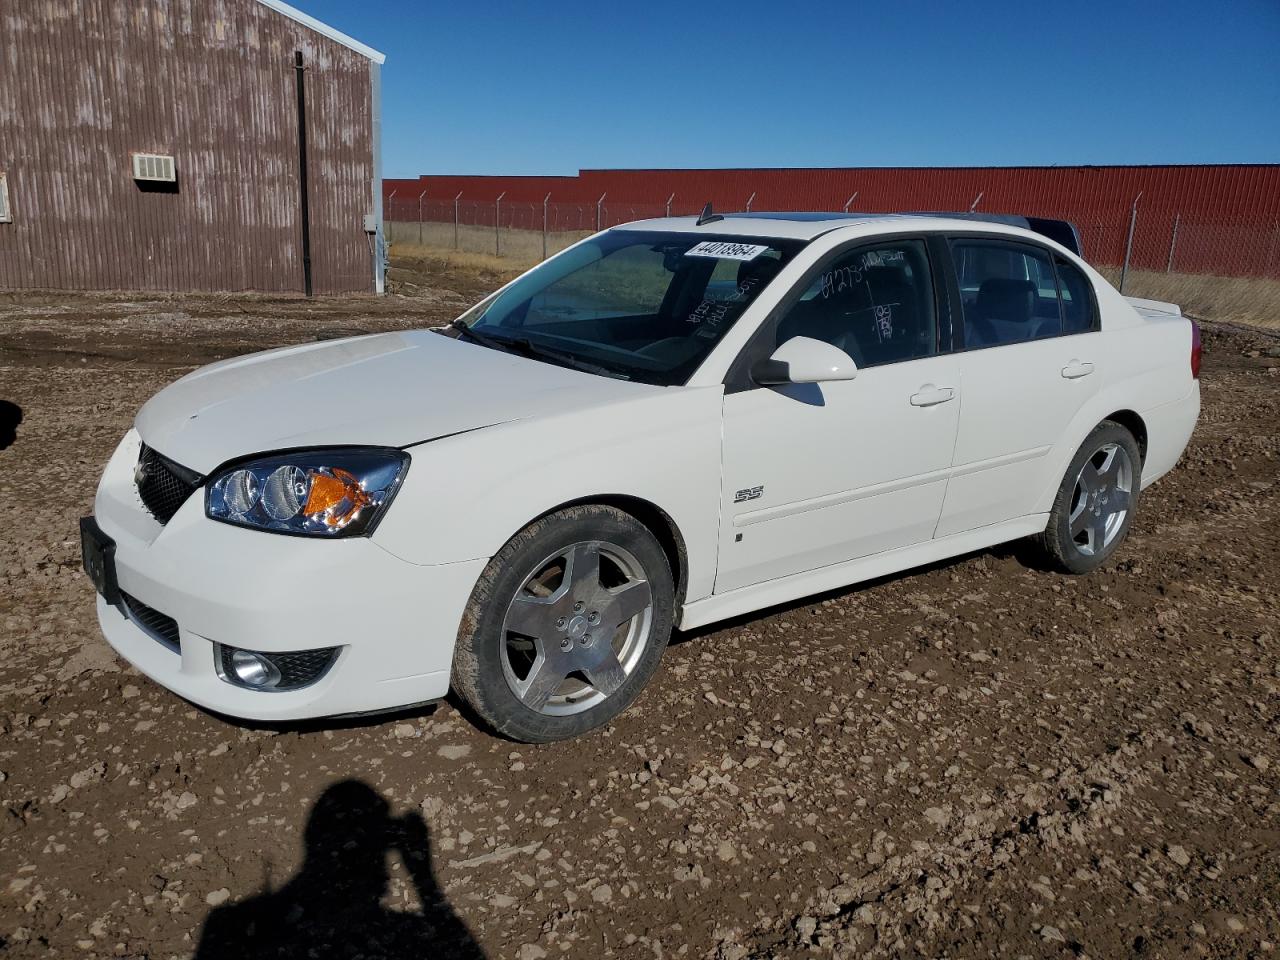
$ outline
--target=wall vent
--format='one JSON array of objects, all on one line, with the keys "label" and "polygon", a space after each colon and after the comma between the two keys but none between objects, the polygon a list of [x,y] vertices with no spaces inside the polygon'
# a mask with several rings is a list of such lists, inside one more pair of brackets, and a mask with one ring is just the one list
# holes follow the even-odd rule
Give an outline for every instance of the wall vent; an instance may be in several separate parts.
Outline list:
[{"label": "wall vent", "polygon": [[162,182],[176,182],[176,169],[174,157],[170,155],[163,155],[136,153],[132,155],[133,169],[133,176],[135,180]]},{"label": "wall vent", "polygon": [[0,223],[12,222],[11,210],[10,206],[7,179],[7,174],[0,173]]}]

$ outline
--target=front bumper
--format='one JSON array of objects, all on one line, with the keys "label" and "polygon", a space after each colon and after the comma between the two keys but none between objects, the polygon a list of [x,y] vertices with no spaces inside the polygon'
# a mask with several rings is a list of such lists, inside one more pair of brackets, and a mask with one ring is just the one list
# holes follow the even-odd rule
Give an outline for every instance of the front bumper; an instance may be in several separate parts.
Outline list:
[{"label": "front bumper", "polygon": [[[425,567],[405,562],[364,537],[327,541],[257,532],[207,519],[200,490],[162,527],[142,506],[132,479],[141,440],[131,430],[108,463],[94,504],[97,523],[116,543],[115,560],[119,590],[178,622],[179,642],[176,651],[99,596],[98,615],[103,634],[114,649],[147,676],[185,698],[212,711],[252,720],[283,721],[382,710],[441,698],[448,690],[453,647],[463,612],[486,559]],[[215,642],[257,651],[278,652],[337,646],[342,648],[332,667],[316,682],[300,689],[276,692],[244,689],[221,679],[215,665]]]}]

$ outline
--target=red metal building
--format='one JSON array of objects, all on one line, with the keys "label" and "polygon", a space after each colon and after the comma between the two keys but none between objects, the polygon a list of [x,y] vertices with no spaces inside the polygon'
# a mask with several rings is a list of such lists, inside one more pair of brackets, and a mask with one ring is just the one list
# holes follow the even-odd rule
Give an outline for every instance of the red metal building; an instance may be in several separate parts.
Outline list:
[{"label": "red metal building", "polygon": [[[1123,257],[1133,205],[1139,205],[1133,256],[1135,266],[1163,270],[1180,243],[1178,268],[1255,275],[1280,274],[1280,249],[1273,240],[1280,235],[1280,164],[1143,166],[908,168],[820,168],[583,170],[575,177],[436,176],[384,181],[384,194],[400,201],[426,195],[431,201],[450,201],[460,193],[466,202],[491,204],[500,194],[508,207],[542,203],[549,193],[552,203],[599,206],[606,211],[602,225],[664,213],[669,201],[672,213],[691,213],[710,200],[718,210],[842,210],[867,212],[963,210],[1059,217],[1074,220],[1081,229],[1088,258],[1100,264],[1118,264]],[[1233,245],[1231,263],[1220,267],[1210,254]],[[1193,223],[1197,231],[1176,242],[1176,228]]]},{"label": "red metal building", "polygon": [[1226,165],[1037,167],[657,169],[582,170],[577,176],[431,176],[384,180],[384,192],[416,197],[423,188],[435,199],[451,198],[461,191],[470,200],[491,201],[505,191],[509,202],[541,202],[548,191],[555,202],[595,203],[603,194],[607,200],[661,204],[673,194],[683,209],[709,202],[728,210],[741,210],[754,193],[754,210],[840,210],[855,193],[854,209],[870,212],[917,210],[966,210],[980,197],[979,210],[1034,214],[1070,208],[1092,211],[1128,207],[1141,193],[1143,206],[1184,209],[1188,214],[1280,213],[1280,164]]}]

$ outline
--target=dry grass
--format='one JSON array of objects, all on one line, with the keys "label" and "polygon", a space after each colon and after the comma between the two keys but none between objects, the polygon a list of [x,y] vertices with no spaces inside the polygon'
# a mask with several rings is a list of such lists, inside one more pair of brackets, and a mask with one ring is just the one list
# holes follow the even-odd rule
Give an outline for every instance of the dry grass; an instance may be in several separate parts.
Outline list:
[{"label": "dry grass", "polygon": [[[1125,294],[1178,304],[1186,314],[1215,321],[1241,323],[1276,329],[1280,327],[1280,281],[1260,278],[1237,278],[1190,274],[1169,274],[1152,271],[1130,271],[1126,284]],[[1119,283],[1119,268],[1100,268],[1100,272],[1113,283]]]},{"label": "dry grass", "polygon": [[[453,223],[425,222],[421,223],[388,221],[386,225],[387,238],[394,252],[413,247],[497,256],[504,260],[531,265],[541,260],[543,253],[543,236],[541,232],[514,228],[502,228],[496,232],[492,226],[459,225],[456,232]],[[555,231],[546,236],[546,253],[551,255],[589,235],[591,231]]]},{"label": "dry grass", "polygon": [[540,262],[536,259],[505,257],[499,257],[489,254],[461,251],[433,246],[402,243],[396,243],[391,251],[392,262],[408,261],[415,262],[429,261],[447,268],[452,272],[461,272],[465,274],[496,274],[512,277]]},{"label": "dry grass", "polygon": [[[469,283],[496,288],[540,261],[455,250],[425,245],[398,243],[391,248],[391,288],[393,292],[406,292],[421,287],[424,278],[450,276],[463,278]],[[625,311],[640,314],[651,310],[665,293],[665,280],[659,290],[653,286],[662,279],[648,270],[602,269],[599,261],[572,276],[564,278],[558,286],[559,295],[573,302],[591,302],[593,298],[605,297]]]}]

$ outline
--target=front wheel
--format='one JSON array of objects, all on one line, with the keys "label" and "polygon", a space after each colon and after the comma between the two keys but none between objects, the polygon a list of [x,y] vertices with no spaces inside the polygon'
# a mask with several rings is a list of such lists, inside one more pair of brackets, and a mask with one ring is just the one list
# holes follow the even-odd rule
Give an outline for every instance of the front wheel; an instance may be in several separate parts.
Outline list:
[{"label": "front wheel", "polygon": [[1128,533],[1138,504],[1141,474],[1141,457],[1136,441],[1126,428],[1112,421],[1104,421],[1091,432],[1071,462],[1054,502],[1046,529],[1039,539],[1042,549],[1053,564],[1065,572],[1080,574],[1095,570],[1110,558]]},{"label": "front wheel", "polygon": [[544,742],[570,738],[602,725],[626,708],[651,678],[671,634],[674,608],[673,578],[664,551],[654,535],[633,516],[609,506],[587,505],[563,509],[540,519],[509,541],[489,563],[475,588],[460,630],[453,663],[453,686],[462,699],[496,732],[523,742]]}]

